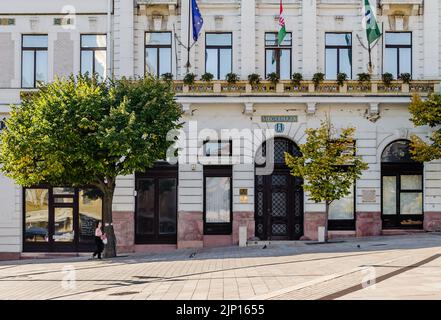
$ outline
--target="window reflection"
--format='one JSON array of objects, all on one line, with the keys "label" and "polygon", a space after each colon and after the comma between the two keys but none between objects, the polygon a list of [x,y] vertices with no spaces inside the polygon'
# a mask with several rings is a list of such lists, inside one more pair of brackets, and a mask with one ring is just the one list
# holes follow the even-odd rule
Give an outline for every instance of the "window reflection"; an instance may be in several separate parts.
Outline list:
[{"label": "window reflection", "polygon": [[402,73],[411,73],[412,69],[411,54],[412,51],[411,34],[410,32],[387,32],[385,36],[385,63],[384,68],[385,72],[391,73],[395,79]]},{"label": "window reflection", "polygon": [[84,74],[86,73],[93,74],[95,73],[102,78],[106,78],[106,35],[81,35],[81,73]]},{"label": "window reflection", "polygon": [[56,242],[71,242],[74,240],[73,219],[73,208],[63,207],[55,207],[54,210],[54,231],[53,240]]},{"label": "window reflection", "polygon": [[79,195],[79,242],[93,242],[94,238],[94,234],[95,228],[97,222],[102,220],[102,194],[100,190],[94,189],[89,188],[89,189],[80,190]]},{"label": "window reflection", "polygon": [[326,33],[325,40],[325,51],[326,79],[331,79],[335,80],[338,73],[345,73],[350,79],[352,76],[352,35],[349,33]]},{"label": "window reflection", "polygon": [[407,215],[418,215],[422,214],[422,192],[415,193],[411,193],[401,192],[400,195],[400,214]]},{"label": "window reflection", "polygon": [[176,179],[172,178],[165,178],[159,180],[159,234],[176,234]]},{"label": "window reflection", "polygon": [[139,181],[138,189],[137,193],[138,197],[137,218],[136,228],[137,230],[137,234],[154,234],[154,220],[155,200],[155,196],[154,179],[144,179]]},{"label": "window reflection", "polygon": [[226,223],[230,222],[230,188],[231,186],[229,177],[206,177],[206,223]]},{"label": "window reflection", "polygon": [[22,40],[22,87],[27,88],[35,88],[38,82],[47,82],[48,78],[48,58],[47,54],[48,44],[48,39],[47,35],[23,35]]},{"label": "window reflection", "polygon": [[232,71],[232,33],[206,33],[205,69],[207,73],[212,73],[215,79],[225,79],[227,74]]},{"label": "window reflection", "polygon": [[338,200],[332,202],[329,208],[329,220],[350,220],[354,219],[354,187],[351,187],[351,191],[350,194]]},{"label": "window reflection", "polygon": [[172,36],[171,32],[147,32],[145,35],[145,65],[146,73],[148,73],[158,77],[166,73],[172,73]]},{"label": "window reflection", "polygon": [[25,189],[25,242],[48,242],[48,226],[49,208],[48,204],[49,194],[49,189]]},{"label": "window reflection", "polygon": [[382,201],[383,205],[383,214],[386,215],[394,215],[397,213],[396,200],[397,195],[396,176],[383,176],[383,197]]}]

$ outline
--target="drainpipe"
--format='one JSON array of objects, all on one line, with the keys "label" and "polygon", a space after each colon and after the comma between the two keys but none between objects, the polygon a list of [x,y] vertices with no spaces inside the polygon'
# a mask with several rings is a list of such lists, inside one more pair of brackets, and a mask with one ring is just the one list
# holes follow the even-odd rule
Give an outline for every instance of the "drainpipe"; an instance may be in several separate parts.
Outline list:
[{"label": "drainpipe", "polygon": [[107,11],[107,75],[108,77],[113,79],[113,51],[112,26],[112,17],[113,1],[115,0],[108,0]]}]

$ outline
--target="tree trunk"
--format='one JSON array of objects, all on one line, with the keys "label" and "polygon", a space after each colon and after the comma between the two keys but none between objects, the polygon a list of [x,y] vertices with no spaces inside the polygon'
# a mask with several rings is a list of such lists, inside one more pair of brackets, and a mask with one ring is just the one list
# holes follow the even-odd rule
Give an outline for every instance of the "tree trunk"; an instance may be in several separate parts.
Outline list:
[{"label": "tree trunk", "polygon": [[324,223],[325,231],[324,238],[325,242],[328,242],[328,222],[330,202],[326,201],[325,206],[325,218]]},{"label": "tree trunk", "polygon": [[104,257],[109,258],[116,257],[116,239],[113,226],[112,211],[114,188],[111,187],[104,192],[103,201],[103,221],[104,231],[106,235],[107,239],[107,243],[104,250]]}]

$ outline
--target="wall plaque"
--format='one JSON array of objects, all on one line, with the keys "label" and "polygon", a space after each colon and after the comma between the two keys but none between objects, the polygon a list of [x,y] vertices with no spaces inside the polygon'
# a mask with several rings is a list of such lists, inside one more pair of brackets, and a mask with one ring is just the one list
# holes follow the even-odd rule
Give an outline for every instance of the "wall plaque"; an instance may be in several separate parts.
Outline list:
[{"label": "wall plaque", "polygon": [[365,203],[375,203],[376,201],[376,194],[375,189],[363,189],[362,192],[362,202]]},{"label": "wall plaque", "polygon": [[298,116],[296,115],[287,116],[281,115],[264,115],[262,116],[261,117],[261,122],[297,122],[298,120]]}]

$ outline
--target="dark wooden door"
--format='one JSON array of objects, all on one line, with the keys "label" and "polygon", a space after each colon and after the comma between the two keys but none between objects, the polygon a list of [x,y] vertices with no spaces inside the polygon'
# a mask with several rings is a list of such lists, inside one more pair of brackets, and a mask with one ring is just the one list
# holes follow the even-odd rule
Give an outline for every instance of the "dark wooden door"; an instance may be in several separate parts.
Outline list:
[{"label": "dark wooden door", "polygon": [[256,176],[256,235],[262,240],[299,240],[303,233],[303,193],[299,181],[290,175],[289,171],[285,170],[275,170],[272,175],[264,176]]}]

